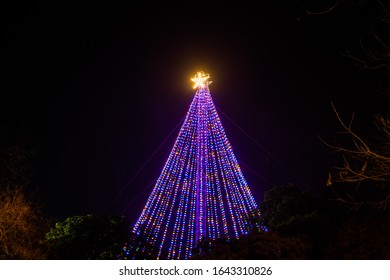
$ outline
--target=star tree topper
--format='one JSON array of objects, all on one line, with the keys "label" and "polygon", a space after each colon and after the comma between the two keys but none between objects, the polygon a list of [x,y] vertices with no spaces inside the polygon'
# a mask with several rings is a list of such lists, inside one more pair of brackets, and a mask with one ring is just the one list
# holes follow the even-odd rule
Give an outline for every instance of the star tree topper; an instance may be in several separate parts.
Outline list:
[{"label": "star tree topper", "polygon": [[195,83],[193,87],[194,89],[197,88],[204,88],[208,86],[213,81],[208,81],[208,80],[210,77],[210,75],[202,71],[198,72],[197,73],[191,80]]}]

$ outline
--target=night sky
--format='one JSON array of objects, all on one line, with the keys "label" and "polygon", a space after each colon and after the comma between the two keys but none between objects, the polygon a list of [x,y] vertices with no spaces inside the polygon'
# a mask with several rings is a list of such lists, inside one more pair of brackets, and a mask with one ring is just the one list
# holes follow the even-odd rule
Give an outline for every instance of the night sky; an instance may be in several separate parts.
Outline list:
[{"label": "night sky", "polygon": [[366,33],[368,19],[362,20],[357,12],[346,15],[342,8],[326,15],[304,16],[303,7],[310,8],[309,1],[291,1],[288,5],[270,1],[253,1],[213,6],[184,0],[180,5],[141,5],[126,1],[120,4],[46,4],[11,4],[1,9],[1,74],[0,121],[24,127],[30,134],[32,144],[37,150],[30,189],[35,190],[49,215],[56,218],[94,213],[127,215],[132,222],[138,217],[172,147],[184,117],[195,93],[190,79],[199,70],[209,73],[213,82],[209,87],[227,135],[256,200],[260,203],[269,182],[274,185],[295,184],[303,189],[317,193],[323,189],[334,156],[317,136],[331,141],[340,130],[331,106],[332,101],[345,118],[355,111],[357,126],[363,127],[371,122],[371,117],[380,104],[373,86],[375,79],[352,64],[342,53],[347,49],[354,51]]}]

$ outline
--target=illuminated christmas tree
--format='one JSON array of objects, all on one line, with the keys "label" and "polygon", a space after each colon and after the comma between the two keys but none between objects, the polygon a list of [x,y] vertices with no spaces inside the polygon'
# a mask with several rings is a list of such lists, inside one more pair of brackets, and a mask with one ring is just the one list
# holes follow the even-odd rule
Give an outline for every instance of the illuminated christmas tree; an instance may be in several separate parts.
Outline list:
[{"label": "illuminated christmas tree", "polygon": [[133,229],[133,236],[125,250],[129,259],[138,255],[142,258],[173,259],[190,259],[193,249],[201,242],[221,239],[237,238],[248,233],[252,225],[251,216],[258,208],[245,179],[225,133],[210,94],[209,87],[209,75],[199,71],[196,76],[192,79],[195,83],[196,92],[173,148],[140,216]]}]

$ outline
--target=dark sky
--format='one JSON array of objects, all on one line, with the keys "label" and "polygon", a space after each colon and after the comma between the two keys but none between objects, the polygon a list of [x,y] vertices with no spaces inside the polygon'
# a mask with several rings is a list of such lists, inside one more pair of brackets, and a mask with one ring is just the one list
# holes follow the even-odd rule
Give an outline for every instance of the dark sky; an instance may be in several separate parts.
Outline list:
[{"label": "dark sky", "polygon": [[[185,115],[194,95],[190,79],[199,69],[209,73],[213,82],[210,89],[216,106],[229,117],[219,114],[246,178],[257,200],[261,201],[269,177],[272,184],[281,185],[291,182],[306,190],[317,192],[323,188],[333,157],[317,136],[332,140],[339,129],[331,105],[331,101],[346,116],[355,111],[358,124],[367,123],[379,104],[372,88],[373,78],[353,65],[340,53],[348,48],[354,50],[366,32],[368,19],[362,20],[359,13],[346,14],[342,9],[323,15],[302,17],[305,1],[290,1],[288,5],[270,1],[253,1],[215,6],[183,0],[180,5],[157,6],[153,4],[142,6],[126,1],[120,4],[38,4],[11,4],[1,9],[1,121],[21,124],[32,133],[31,140],[37,149],[33,179],[30,187],[37,190],[49,215],[60,218],[72,215],[92,213],[125,214],[132,220],[138,217],[171,149],[179,129],[178,125]],[[269,157],[269,173],[265,166]]]}]

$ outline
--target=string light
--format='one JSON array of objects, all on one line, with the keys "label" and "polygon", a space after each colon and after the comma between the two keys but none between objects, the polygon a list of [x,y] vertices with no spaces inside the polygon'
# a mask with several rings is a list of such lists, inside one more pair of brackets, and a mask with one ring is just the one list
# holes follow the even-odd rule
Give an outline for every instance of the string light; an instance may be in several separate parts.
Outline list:
[{"label": "string light", "polygon": [[[197,90],[171,152],[138,220],[135,224],[133,230],[134,236],[125,250],[128,255],[135,254],[142,252],[147,257],[161,259],[187,259],[191,257],[193,249],[204,239],[215,240],[219,238],[235,238],[248,233],[249,225],[249,215],[258,209],[257,205],[239,166],[215,108],[208,86],[211,82],[209,75],[203,72],[198,72],[192,80]],[[137,238],[143,238],[141,243]]]}]

